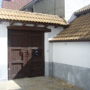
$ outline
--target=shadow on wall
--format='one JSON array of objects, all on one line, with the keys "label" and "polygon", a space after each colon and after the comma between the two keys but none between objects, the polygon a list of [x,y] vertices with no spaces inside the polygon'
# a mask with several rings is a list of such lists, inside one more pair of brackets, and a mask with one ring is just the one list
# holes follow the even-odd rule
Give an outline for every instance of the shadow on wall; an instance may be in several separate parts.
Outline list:
[{"label": "shadow on wall", "polygon": [[73,66],[65,64],[57,63],[53,63],[53,76],[61,79],[64,80],[68,81],[68,82],[77,86],[86,89],[84,90],[89,90],[90,88],[90,69],[89,68],[85,68],[76,66]]},{"label": "shadow on wall", "polygon": [[[33,78],[28,78],[18,79],[14,80],[14,83],[17,84],[17,87],[20,88],[20,90],[24,89],[22,90],[24,90],[28,89],[26,90],[30,89],[31,90],[31,89],[34,90],[32,89],[38,90],[36,89],[41,90],[45,89],[46,90],[46,89],[50,90],[54,89],[52,90],[82,90],[84,89],[81,89],[72,85],[73,83],[69,81],[71,84],[66,83],[68,82],[62,81],[65,80],[65,78],[68,78],[68,73],[71,73],[71,70],[69,66],[68,67],[64,65],[60,64],[54,64],[53,65],[53,69],[51,70],[56,70],[54,69],[56,68],[57,70],[53,72],[53,74],[54,76],[57,71],[59,76],[59,77],[57,76],[55,77],[62,78],[60,79],[54,78],[41,77]],[[78,78],[74,75],[73,80],[74,78],[79,82],[80,82]],[[51,65],[52,67],[52,62],[51,64],[47,63],[47,65]],[[60,77],[61,76],[59,72],[61,72],[61,73],[63,77]],[[75,73],[76,70],[72,71],[74,72],[75,75],[76,71]],[[84,90],[89,90],[90,89],[86,89]],[[58,66],[55,67],[55,65],[56,65]],[[73,70],[75,68],[74,66]],[[62,72],[60,71],[63,70]],[[64,80],[60,80],[62,79],[63,79]],[[50,70],[52,69],[48,69]],[[73,73],[71,74],[73,75]],[[60,69],[61,68],[63,69]]]},{"label": "shadow on wall", "polygon": [[[35,61],[34,63],[35,60],[34,56],[33,58],[32,56],[31,60],[29,60],[25,66],[18,72],[14,78],[14,79],[19,78],[31,77],[44,76],[44,72],[43,68],[44,70],[43,65],[38,65],[38,63],[42,64],[39,62],[37,62],[37,65]],[[39,58],[38,56],[37,59]]]}]

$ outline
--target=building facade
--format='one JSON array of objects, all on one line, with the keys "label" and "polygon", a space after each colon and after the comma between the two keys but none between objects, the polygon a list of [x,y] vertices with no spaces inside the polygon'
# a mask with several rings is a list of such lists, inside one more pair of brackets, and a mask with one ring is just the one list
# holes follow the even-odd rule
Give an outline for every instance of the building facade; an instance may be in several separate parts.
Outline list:
[{"label": "building facade", "polygon": [[65,5],[64,0],[34,0],[31,2],[35,2],[32,4],[31,3],[22,8],[22,10],[26,10],[31,11],[31,7],[33,10],[33,12],[45,13],[50,14],[57,15],[61,17],[64,17],[65,13],[65,7],[64,3]]},{"label": "building facade", "polygon": [[55,77],[61,78],[75,85],[85,89],[85,90],[89,90],[90,86],[90,5],[87,6],[81,9],[76,12],[75,11],[75,16],[77,16],[75,20],[73,20],[67,28],[60,33],[54,38],[53,37],[53,42],[51,42],[51,46],[50,49],[51,51],[50,56],[52,56],[50,60],[51,60],[52,64],[52,66],[51,66],[53,74],[51,74]]},{"label": "building facade", "polygon": [[0,19],[2,20],[0,24],[0,52],[1,56],[0,69],[0,81],[2,80],[6,80],[11,79],[28,77],[43,76],[49,76],[49,43],[48,39],[53,37],[61,31],[62,31],[64,26],[67,26],[67,24],[63,19],[58,17],[59,16],[53,15],[44,14],[38,13],[33,13],[22,11],[6,9],[0,9],[1,13],[0,15]]}]

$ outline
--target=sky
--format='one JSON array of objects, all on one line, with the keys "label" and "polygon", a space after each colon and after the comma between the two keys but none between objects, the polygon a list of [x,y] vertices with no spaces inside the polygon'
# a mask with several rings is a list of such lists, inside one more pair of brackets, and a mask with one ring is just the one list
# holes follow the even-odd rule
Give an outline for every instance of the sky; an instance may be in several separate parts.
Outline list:
[{"label": "sky", "polygon": [[0,0],[0,9],[2,5],[2,0]]}]

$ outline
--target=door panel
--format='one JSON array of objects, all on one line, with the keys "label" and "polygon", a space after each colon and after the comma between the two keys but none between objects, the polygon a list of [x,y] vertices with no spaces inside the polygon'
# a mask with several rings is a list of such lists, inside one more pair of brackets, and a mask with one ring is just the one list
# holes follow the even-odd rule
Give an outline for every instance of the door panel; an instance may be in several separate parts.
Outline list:
[{"label": "door panel", "polygon": [[35,32],[16,30],[9,30],[8,37],[8,47],[9,45],[8,50],[9,51],[8,58],[8,63],[9,61],[8,65],[9,79],[20,78],[27,77],[40,76],[44,75],[44,33],[42,32],[37,32],[33,31]]}]

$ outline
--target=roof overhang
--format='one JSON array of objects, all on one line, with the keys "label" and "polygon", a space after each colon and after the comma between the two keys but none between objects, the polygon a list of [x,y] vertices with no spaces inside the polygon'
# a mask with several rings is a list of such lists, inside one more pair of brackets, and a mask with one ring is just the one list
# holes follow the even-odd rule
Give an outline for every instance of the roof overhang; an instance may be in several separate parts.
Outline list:
[{"label": "roof overhang", "polygon": [[22,11],[16,10],[6,9],[2,9],[1,7],[0,12],[0,20],[2,21],[6,21],[4,20],[8,21],[17,22],[30,23],[39,24],[37,23],[42,24],[50,25],[63,26],[67,26],[68,25],[66,21],[62,18],[58,17],[60,16],[47,14],[38,13],[34,13]]}]

